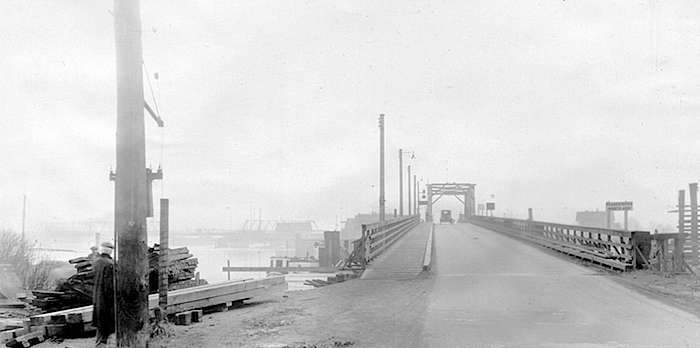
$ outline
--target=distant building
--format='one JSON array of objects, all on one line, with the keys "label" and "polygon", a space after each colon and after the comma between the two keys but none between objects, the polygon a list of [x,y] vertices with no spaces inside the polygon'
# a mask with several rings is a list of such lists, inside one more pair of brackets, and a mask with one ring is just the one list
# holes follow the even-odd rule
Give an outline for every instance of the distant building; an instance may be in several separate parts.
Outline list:
[{"label": "distant building", "polygon": [[323,234],[319,234],[314,237],[297,235],[294,242],[294,257],[312,257],[318,255],[318,251],[319,247],[323,244]]},{"label": "distant building", "polygon": [[375,223],[379,221],[379,215],[374,212],[370,214],[358,214],[351,218],[349,218],[344,222],[344,226],[341,230],[340,235],[341,240],[352,240],[359,239],[362,235],[362,224],[366,224]]},{"label": "distant building", "polygon": [[[576,213],[576,220],[577,224],[581,226],[603,228],[607,228],[607,215],[606,211],[601,211],[597,210],[595,211],[584,211]],[[619,226],[614,222],[614,214],[611,214],[611,227],[615,228]]]},{"label": "distant building", "polygon": [[300,221],[298,222],[278,222],[275,227],[274,234],[278,236],[286,235],[287,236],[294,237],[297,235],[307,235],[313,231],[313,221]]}]

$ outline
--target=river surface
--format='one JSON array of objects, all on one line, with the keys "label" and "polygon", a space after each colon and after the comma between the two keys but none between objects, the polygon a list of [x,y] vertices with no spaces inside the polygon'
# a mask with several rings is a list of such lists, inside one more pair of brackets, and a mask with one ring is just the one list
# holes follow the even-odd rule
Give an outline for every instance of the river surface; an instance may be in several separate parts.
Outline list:
[{"label": "river surface", "polygon": [[[256,267],[269,266],[269,260],[271,256],[293,256],[295,249],[287,248],[274,248],[261,244],[260,246],[248,247],[214,248],[212,243],[205,243],[198,245],[188,245],[189,252],[199,261],[197,269],[201,278],[206,280],[211,284],[225,281],[229,278],[227,273],[221,270],[230,261],[231,266],[248,267]],[[53,240],[45,245],[38,245],[39,249],[37,251],[40,258],[46,260],[68,261],[70,259],[88,255],[90,251],[90,243],[58,240]],[[327,280],[328,274],[307,273],[287,274],[288,287],[290,291],[297,290],[302,290],[314,288],[303,284],[305,280],[314,279]],[[251,278],[265,278],[267,272],[231,272],[230,276],[231,280]],[[178,244],[172,247],[179,247]]]}]

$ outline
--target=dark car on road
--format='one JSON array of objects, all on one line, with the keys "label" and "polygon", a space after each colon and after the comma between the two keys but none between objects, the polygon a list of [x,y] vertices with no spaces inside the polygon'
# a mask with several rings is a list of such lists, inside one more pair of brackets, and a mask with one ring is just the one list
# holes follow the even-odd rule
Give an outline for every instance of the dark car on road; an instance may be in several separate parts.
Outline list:
[{"label": "dark car on road", "polygon": [[454,223],[454,220],[451,215],[451,211],[449,210],[442,210],[441,212],[440,223],[450,223],[450,224]]}]

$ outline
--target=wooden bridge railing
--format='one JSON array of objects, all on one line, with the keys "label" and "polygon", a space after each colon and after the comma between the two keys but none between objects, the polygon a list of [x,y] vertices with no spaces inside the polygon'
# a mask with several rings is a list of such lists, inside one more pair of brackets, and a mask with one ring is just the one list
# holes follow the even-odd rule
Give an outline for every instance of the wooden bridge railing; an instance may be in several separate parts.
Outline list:
[{"label": "wooden bridge railing", "polygon": [[402,217],[388,221],[382,224],[378,223],[366,224],[362,224],[362,237],[353,242],[353,250],[349,257],[345,263],[345,268],[358,269],[364,269],[371,261],[375,259],[385,251],[406,233],[420,223],[420,218],[417,214],[412,216]]},{"label": "wooden bridge railing", "polygon": [[472,216],[469,222],[482,227],[536,243],[542,246],[582,259],[621,271],[625,271],[640,267],[646,263],[644,256],[649,254],[650,242],[649,232],[639,231],[629,231],[579,226],[528,220],[479,216]]}]

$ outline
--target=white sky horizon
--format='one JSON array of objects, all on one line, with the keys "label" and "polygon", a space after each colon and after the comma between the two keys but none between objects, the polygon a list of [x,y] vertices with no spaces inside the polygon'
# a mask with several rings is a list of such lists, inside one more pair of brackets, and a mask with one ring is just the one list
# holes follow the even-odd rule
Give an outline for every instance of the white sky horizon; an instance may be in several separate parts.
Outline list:
[{"label": "white sky horizon", "polygon": [[[327,229],[355,213],[377,211],[378,145],[377,115],[387,114],[387,215],[397,206],[397,154],[399,147],[416,151],[415,170],[424,180],[475,183],[478,202],[494,195],[498,214],[526,217],[528,206],[534,209],[536,219],[573,224],[576,211],[603,209],[605,201],[633,200],[636,209],[629,215],[645,227],[675,227],[676,215],[667,213],[676,203],[678,190],[699,179],[700,163],[695,160],[700,126],[700,65],[700,3],[689,1],[499,1],[443,2],[390,1],[225,2],[152,0],[142,2],[144,60],[166,128],[161,130],[147,117],[147,166],[163,166],[165,181],[154,184],[154,198],[171,198],[174,229],[238,227],[249,217],[251,205],[268,219],[313,220]],[[28,230],[37,232],[54,223],[112,218],[113,186],[107,175],[115,163],[116,98],[112,1],[8,0],[0,3],[0,97],[0,157],[0,228],[21,230],[22,195],[28,195]],[[434,208],[460,210],[458,201],[446,197]],[[154,104],[146,83],[146,100]]]}]

